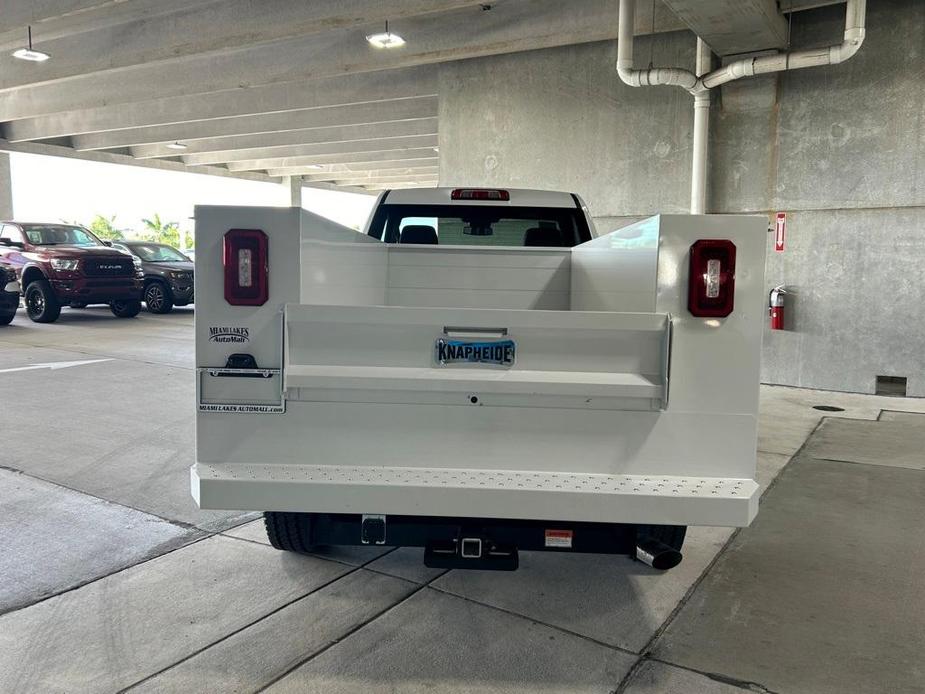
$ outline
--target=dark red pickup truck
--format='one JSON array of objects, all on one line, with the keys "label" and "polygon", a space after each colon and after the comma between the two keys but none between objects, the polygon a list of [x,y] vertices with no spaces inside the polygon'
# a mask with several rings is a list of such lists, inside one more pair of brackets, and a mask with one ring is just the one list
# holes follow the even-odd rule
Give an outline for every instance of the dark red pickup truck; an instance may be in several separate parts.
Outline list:
[{"label": "dark red pickup truck", "polygon": [[13,222],[1,222],[0,227],[0,259],[15,270],[22,286],[27,313],[34,322],[53,322],[58,318],[62,306],[83,307],[89,304],[108,304],[115,316],[132,318],[140,311],[143,275],[140,265],[128,254],[110,247],[85,228],[73,225]]}]

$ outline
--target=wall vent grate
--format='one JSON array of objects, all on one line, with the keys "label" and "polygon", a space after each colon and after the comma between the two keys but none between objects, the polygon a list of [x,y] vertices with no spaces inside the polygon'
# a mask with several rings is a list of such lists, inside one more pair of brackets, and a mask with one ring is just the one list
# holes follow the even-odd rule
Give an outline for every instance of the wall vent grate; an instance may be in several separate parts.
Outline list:
[{"label": "wall vent grate", "polygon": [[889,376],[878,375],[876,378],[876,387],[875,394],[879,395],[899,397],[906,397],[907,377]]}]

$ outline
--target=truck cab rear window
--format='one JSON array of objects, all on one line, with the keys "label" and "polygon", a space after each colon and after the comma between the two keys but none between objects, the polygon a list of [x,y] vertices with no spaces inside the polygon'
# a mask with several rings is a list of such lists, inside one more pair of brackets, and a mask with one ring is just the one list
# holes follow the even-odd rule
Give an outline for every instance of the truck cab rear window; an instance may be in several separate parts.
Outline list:
[{"label": "truck cab rear window", "polygon": [[566,208],[500,207],[484,205],[386,205],[377,210],[369,230],[370,235],[386,243],[451,245],[458,246],[573,247],[591,239],[591,233],[580,210]]}]

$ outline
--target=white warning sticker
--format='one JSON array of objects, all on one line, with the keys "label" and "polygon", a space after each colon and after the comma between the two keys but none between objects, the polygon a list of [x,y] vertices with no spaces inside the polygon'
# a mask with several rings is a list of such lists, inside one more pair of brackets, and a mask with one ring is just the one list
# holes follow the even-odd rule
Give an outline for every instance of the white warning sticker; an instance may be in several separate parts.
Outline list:
[{"label": "white warning sticker", "polygon": [[567,530],[545,529],[545,547],[566,548],[572,548],[573,531]]}]

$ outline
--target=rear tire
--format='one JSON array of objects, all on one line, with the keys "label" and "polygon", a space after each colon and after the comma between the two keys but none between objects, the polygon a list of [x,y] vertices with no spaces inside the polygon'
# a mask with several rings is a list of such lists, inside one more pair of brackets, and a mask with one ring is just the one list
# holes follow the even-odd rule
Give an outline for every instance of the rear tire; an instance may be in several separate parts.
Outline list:
[{"label": "rear tire", "polygon": [[38,323],[51,323],[58,319],[61,311],[61,305],[47,280],[41,279],[32,282],[28,285],[24,296],[27,314],[32,321]]},{"label": "rear tire", "polygon": [[0,325],[7,325],[12,322],[16,314],[15,308],[13,311],[8,312],[0,313]]},{"label": "rear tire", "polygon": [[147,310],[152,313],[157,314],[166,314],[170,312],[174,305],[170,289],[163,282],[157,281],[152,281],[145,287],[144,298]]},{"label": "rear tire", "polygon": [[307,553],[313,550],[312,534],[313,520],[312,514],[288,512],[264,512],[264,519],[268,539],[273,547],[280,550],[301,553]]},{"label": "rear tire", "polygon": [[119,300],[111,302],[110,306],[111,312],[116,316],[120,318],[131,318],[137,316],[141,309],[141,302],[137,300],[133,301],[128,301]]}]

